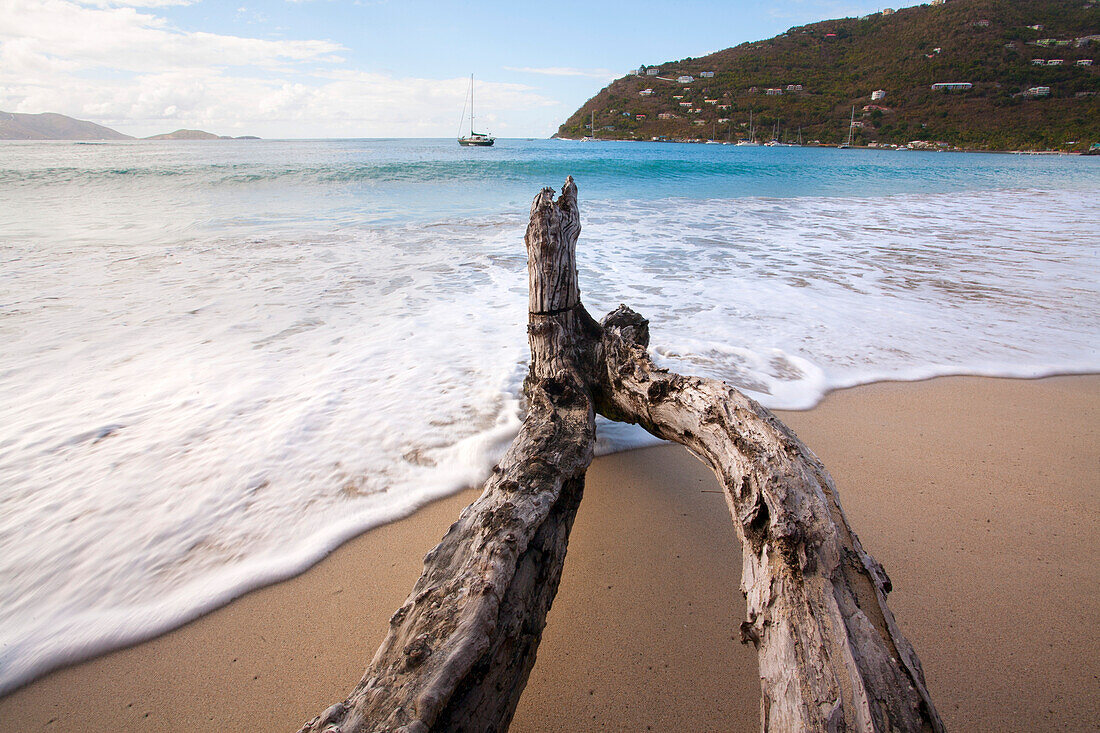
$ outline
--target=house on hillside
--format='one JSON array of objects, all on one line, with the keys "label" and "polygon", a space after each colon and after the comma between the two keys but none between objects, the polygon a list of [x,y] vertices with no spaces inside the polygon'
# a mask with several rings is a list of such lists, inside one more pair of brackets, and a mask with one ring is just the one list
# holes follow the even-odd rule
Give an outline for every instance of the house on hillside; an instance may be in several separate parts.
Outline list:
[{"label": "house on hillside", "polygon": [[1077,66],[1089,66],[1093,65],[1093,59],[1081,59],[1075,62]]},{"label": "house on hillside", "polygon": [[972,89],[973,83],[961,82],[942,83],[933,83],[930,88],[934,91],[943,91],[947,92],[954,91],[966,91]]},{"label": "house on hillside", "polygon": [[1033,58],[1031,62],[1032,66],[1044,66],[1046,62],[1046,59],[1037,58]]},{"label": "house on hillside", "polygon": [[1059,66],[1064,63],[1064,59],[1051,59],[1046,61],[1046,66]]},{"label": "house on hillside", "polygon": [[1024,92],[1024,96],[1030,97],[1049,96],[1051,89],[1047,86],[1037,86],[1028,89]]},{"label": "house on hillside", "polygon": [[658,76],[660,72],[659,68],[651,67],[646,70],[646,76]]},{"label": "house on hillside", "polygon": [[647,88],[645,89],[640,91],[639,94],[641,96],[650,96],[654,93],[652,88]]},{"label": "house on hillside", "polygon": [[1045,27],[1041,24],[1035,24],[1033,25],[1029,25],[1028,28],[1037,31],[1041,31]]},{"label": "house on hillside", "polygon": [[799,84],[789,84],[786,88],[787,91],[792,92],[798,92],[803,91],[803,85]]},{"label": "house on hillside", "polygon": [[881,11],[882,16],[886,16],[891,15],[895,12],[894,9],[890,8],[886,8]]},{"label": "house on hillside", "polygon": [[687,75],[681,75],[675,80],[682,84],[688,84],[694,82],[694,77]]},{"label": "house on hillside", "polygon": [[988,27],[991,25],[991,21],[984,19],[980,19],[974,23],[974,26],[979,27]]},{"label": "house on hillside", "polygon": [[678,119],[678,116],[672,113],[667,112],[663,112],[658,114],[658,120],[667,120]]},{"label": "house on hillside", "polygon": [[711,71],[704,71],[699,74],[703,78],[712,78],[715,76],[715,72]]},{"label": "house on hillside", "polygon": [[783,94],[783,90],[780,88],[768,88],[765,90],[765,94],[771,96],[778,96]]},{"label": "house on hillside", "polygon": [[871,100],[876,101],[884,99],[886,96],[885,90],[874,90],[871,95]]}]

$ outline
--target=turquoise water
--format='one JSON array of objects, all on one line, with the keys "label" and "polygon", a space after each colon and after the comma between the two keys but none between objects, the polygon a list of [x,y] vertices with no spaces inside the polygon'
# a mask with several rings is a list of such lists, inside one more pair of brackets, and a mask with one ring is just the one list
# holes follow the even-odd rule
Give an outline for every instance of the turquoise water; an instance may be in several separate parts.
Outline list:
[{"label": "turquoise water", "polygon": [[567,174],[575,176],[587,200],[631,200],[827,196],[876,196],[1035,188],[1094,191],[1100,181],[1097,159],[1038,156],[845,150],[826,148],[750,148],[721,145],[505,140],[490,148],[460,148],[451,140],[388,140],[185,142],[181,143],[30,143],[6,145],[0,163],[0,187],[33,194],[40,187],[102,187],[117,194],[117,206],[168,204],[155,198],[165,193],[205,202],[214,218],[211,224],[246,223],[390,223],[487,214],[512,213],[524,207],[540,186],[559,186]]},{"label": "turquoise water", "polygon": [[[167,630],[237,594],[301,570],[356,532],[407,513],[433,497],[481,482],[519,427],[519,393],[526,362],[526,265],[522,238],[533,195],[573,174],[579,187],[583,229],[577,250],[583,299],[595,316],[626,302],[651,319],[655,359],[673,369],[729,380],[771,407],[810,408],[830,389],[881,379],[918,379],[940,374],[1023,376],[1100,370],[1100,158],[658,144],[500,140],[494,148],[461,148],[452,140],[0,143],[0,530],[0,693],[61,664]],[[618,450],[648,441],[638,430],[601,423],[600,451]]]}]

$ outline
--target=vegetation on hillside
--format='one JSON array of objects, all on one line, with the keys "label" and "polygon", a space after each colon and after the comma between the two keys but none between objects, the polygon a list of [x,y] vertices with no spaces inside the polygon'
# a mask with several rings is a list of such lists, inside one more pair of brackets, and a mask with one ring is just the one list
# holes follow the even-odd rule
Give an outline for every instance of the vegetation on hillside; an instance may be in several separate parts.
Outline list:
[{"label": "vegetation on hillside", "polygon": [[[560,127],[557,136],[575,138],[591,134],[589,124],[594,114],[597,137],[609,139],[745,139],[752,110],[758,140],[769,140],[777,127],[783,140],[801,138],[834,145],[848,138],[851,109],[855,108],[854,144],[901,144],[920,139],[973,149],[1083,149],[1100,140],[1100,7],[1095,0],[949,0],[943,5],[925,5],[858,18],[837,19],[794,28],[772,39],[745,44],[701,57],[657,64],[658,76],[637,74],[618,79],[586,103]],[[931,85],[942,82],[967,82],[973,86],[965,91],[937,91]],[[874,90],[886,91],[884,99],[871,101]],[[1027,91],[1048,86],[1044,97]],[[675,81],[682,76],[693,76],[690,84]]]}]

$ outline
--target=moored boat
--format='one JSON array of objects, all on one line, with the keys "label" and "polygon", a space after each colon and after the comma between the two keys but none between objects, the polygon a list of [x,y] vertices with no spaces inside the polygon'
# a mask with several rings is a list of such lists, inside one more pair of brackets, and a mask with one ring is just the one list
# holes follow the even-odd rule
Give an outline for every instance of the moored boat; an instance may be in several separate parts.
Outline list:
[{"label": "moored boat", "polygon": [[[459,145],[464,147],[471,146],[483,147],[492,146],[496,140],[491,134],[485,133],[478,133],[474,131],[474,77],[471,73],[468,99],[470,108],[470,133],[467,135],[460,135],[458,138]],[[463,113],[463,121],[465,117],[465,113]],[[462,121],[460,119],[460,130]]]},{"label": "moored boat", "polygon": [[838,146],[839,149],[850,149],[853,137],[854,127],[854,105],[852,109],[847,141],[843,143]]},{"label": "moored boat", "polygon": [[753,124],[753,113],[751,109],[750,112],[749,131],[750,137],[746,140],[738,140],[736,143],[737,146],[761,146],[760,142],[756,141],[755,136],[755,128]]}]

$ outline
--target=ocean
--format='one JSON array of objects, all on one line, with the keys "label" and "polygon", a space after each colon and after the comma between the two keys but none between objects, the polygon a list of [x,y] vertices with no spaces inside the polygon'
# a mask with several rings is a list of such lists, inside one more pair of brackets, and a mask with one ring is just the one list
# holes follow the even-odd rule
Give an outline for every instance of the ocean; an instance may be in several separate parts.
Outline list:
[{"label": "ocean", "polygon": [[[651,319],[654,358],[674,370],[729,380],[771,408],[806,409],[834,389],[880,380],[916,380],[949,373],[1025,377],[1100,370],[1100,158],[499,139],[494,148],[461,148],[450,140],[0,143],[0,694],[57,666],[166,631],[252,588],[299,573],[346,539],[438,497],[482,482],[521,424],[519,392],[526,367],[526,259],[522,240],[531,200],[542,187],[577,180],[583,228],[577,250],[583,301],[596,318],[624,302]],[[600,422],[599,451],[608,452],[655,442],[640,429]]]}]

